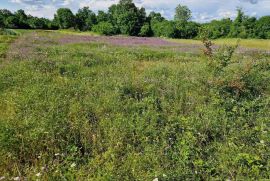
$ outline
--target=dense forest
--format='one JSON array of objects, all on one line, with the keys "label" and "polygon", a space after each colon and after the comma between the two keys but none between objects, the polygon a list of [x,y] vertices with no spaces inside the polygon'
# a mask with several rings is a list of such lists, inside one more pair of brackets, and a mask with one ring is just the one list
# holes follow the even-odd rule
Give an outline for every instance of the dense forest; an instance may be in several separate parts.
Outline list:
[{"label": "dense forest", "polygon": [[245,15],[242,9],[237,9],[237,17],[233,20],[229,18],[218,20],[214,20],[207,23],[199,23],[191,21],[192,15],[190,9],[186,6],[178,5],[175,9],[175,13],[174,20],[168,20],[159,13],[151,12],[148,16],[144,8],[139,8],[130,0],[120,0],[120,2],[109,7],[108,12],[100,11],[96,13],[87,7],[81,8],[75,15],[69,8],[61,8],[57,10],[53,20],[42,18],[34,17],[25,13],[24,10],[19,10],[13,13],[11,11],[4,9],[0,10],[0,26],[2,30],[4,28],[11,29],[66,29],[73,28],[82,31],[91,31],[106,35],[111,35],[122,34],[126,35],[147,37],[154,36],[158,37],[181,38],[190,39],[193,38],[199,38],[203,32],[207,32],[208,37],[213,39],[222,38],[251,38],[270,39],[270,16],[264,16],[259,19]]}]

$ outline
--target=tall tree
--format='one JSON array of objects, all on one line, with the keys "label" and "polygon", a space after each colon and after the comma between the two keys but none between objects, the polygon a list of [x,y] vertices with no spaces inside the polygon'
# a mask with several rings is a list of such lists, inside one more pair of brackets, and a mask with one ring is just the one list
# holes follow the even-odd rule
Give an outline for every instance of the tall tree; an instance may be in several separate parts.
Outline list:
[{"label": "tall tree", "polygon": [[0,28],[2,28],[6,27],[6,20],[8,17],[14,15],[8,10],[4,9],[0,9]]},{"label": "tall tree", "polygon": [[120,0],[119,4],[115,5],[112,5],[109,9],[109,15],[111,23],[121,32],[119,33],[130,35],[138,35],[142,26],[143,26],[146,16],[145,10],[144,8],[138,9],[132,1],[133,0]]},{"label": "tall tree", "polygon": [[175,21],[183,23],[184,22],[186,22],[191,19],[192,15],[191,17],[191,11],[187,6],[183,6],[179,4],[176,8],[175,10],[175,14],[174,19]]},{"label": "tall tree", "polygon": [[240,33],[242,33],[242,37],[245,30],[243,24],[243,22],[246,17],[244,14],[243,10],[241,8],[237,8],[237,16],[233,23],[231,27],[229,36],[232,37],[239,37]]},{"label": "tall tree", "polygon": [[4,18],[2,14],[0,14],[0,29],[4,28]]},{"label": "tall tree", "polygon": [[159,13],[157,13],[153,11],[151,12],[150,13],[148,17],[150,20],[151,21],[156,21],[160,22],[165,20],[164,16],[163,18],[162,15]]},{"label": "tall tree", "polygon": [[21,9],[16,12],[15,13],[15,18],[17,19],[18,23],[18,28],[29,28],[29,25],[27,23],[27,16],[24,11],[24,10]]},{"label": "tall tree", "polygon": [[79,9],[77,14],[76,15],[76,24],[77,28],[81,30],[81,31],[85,31],[90,30],[97,21],[95,13],[88,8],[90,7],[84,7],[81,9]]},{"label": "tall tree", "polygon": [[260,18],[256,23],[256,35],[258,38],[262,38],[266,39],[264,38],[270,39],[270,16],[264,16]]},{"label": "tall tree", "polygon": [[57,10],[57,15],[55,16],[56,20],[58,23],[60,28],[64,29],[68,29],[69,28],[74,27],[75,23],[75,17],[70,9],[66,8],[61,8]]},{"label": "tall tree", "polygon": [[98,11],[97,17],[97,21],[98,23],[102,22],[106,22],[109,21],[109,17],[108,14],[103,11]]}]

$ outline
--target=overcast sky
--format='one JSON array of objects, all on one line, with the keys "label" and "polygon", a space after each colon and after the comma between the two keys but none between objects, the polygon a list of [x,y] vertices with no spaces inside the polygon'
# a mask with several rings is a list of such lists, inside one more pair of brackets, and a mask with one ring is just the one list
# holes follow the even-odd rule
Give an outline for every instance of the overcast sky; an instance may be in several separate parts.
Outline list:
[{"label": "overcast sky", "polygon": [[[258,17],[266,15],[270,15],[270,0],[134,0],[137,6],[141,7],[141,6],[145,7],[147,12],[153,11],[160,12],[164,16],[169,19],[173,19],[174,11],[175,7],[179,4],[186,5],[192,10],[193,20],[200,22],[204,22],[209,21],[215,19],[220,19],[226,17],[234,18],[236,14],[236,7],[242,7],[246,14]],[[24,9],[26,13],[31,14],[35,16],[42,17],[52,18],[57,9],[61,7],[67,7],[71,9],[74,13],[81,7],[88,6],[96,12],[98,10],[104,10],[106,11],[109,6],[118,2],[118,0],[0,0],[0,10],[5,8],[14,11],[18,9]]]}]

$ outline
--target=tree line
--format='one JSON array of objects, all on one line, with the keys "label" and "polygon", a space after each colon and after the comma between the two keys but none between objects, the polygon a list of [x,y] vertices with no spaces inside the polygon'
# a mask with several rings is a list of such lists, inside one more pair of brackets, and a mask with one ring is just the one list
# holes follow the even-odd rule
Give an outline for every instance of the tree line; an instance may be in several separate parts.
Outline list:
[{"label": "tree line", "polygon": [[152,12],[148,15],[143,7],[139,8],[130,0],[120,0],[118,4],[111,5],[107,12],[101,11],[95,13],[88,7],[82,7],[75,15],[69,8],[62,8],[58,9],[52,20],[44,18],[40,18],[25,14],[24,10],[19,10],[14,13],[5,9],[0,10],[0,27],[4,28],[15,29],[17,28],[22,29],[66,29],[73,28],[82,31],[91,31],[106,35],[112,35],[121,34],[133,36],[152,37],[150,36],[176,38],[183,38],[187,39],[198,38],[206,33],[208,37],[213,39],[230,37],[231,38],[251,38],[270,39],[270,16],[264,16],[259,19],[245,15],[241,9],[237,9],[237,17],[233,20],[229,18],[218,20],[214,20],[207,23],[198,23],[191,20],[192,14],[190,10],[187,6],[178,5],[175,10],[174,20],[168,20],[159,13],[155,12]]}]

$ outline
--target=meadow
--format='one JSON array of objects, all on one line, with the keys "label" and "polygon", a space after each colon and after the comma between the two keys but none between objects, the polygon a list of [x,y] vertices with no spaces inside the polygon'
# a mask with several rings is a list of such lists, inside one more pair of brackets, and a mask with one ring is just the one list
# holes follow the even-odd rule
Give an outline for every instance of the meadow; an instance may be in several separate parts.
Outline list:
[{"label": "meadow", "polygon": [[60,31],[22,31],[21,35],[13,36],[0,35],[0,168],[0,180],[163,180],[251,180],[270,179],[270,53],[269,40],[240,40],[240,47],[228,46],[237,44],[235,39],[217,40],[214,51],[207,56],[202,53],[204,48],[201,42],[194,40],[173,40],[169,39],[115,36],[109,37]]}]

